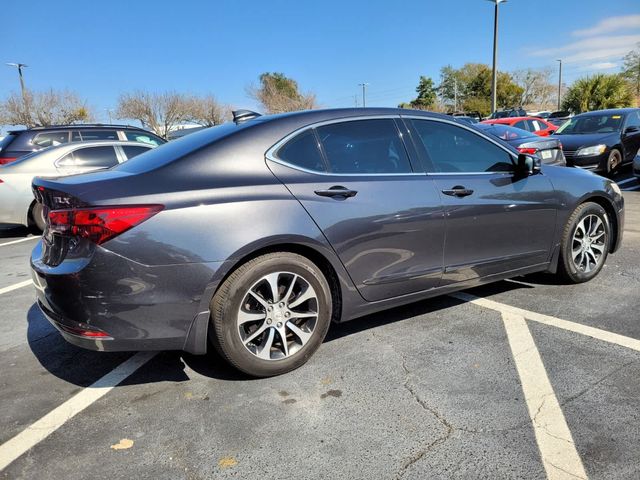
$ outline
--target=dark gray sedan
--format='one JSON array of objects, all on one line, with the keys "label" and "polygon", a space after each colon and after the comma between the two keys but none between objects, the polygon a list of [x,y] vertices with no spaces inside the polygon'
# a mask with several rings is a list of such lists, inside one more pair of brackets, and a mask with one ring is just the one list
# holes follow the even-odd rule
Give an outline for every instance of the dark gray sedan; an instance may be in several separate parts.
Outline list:
[{"label": "dark gray sedan", "polygon": [[445,116],[404,110],[372,108],[310,111],[263,117],[244,112],[234,122],[198,132],[143,154],[108,171],[58,179],[34,179],[34,195],[45,207],[49,224],[30,261],[41,309],[69,342],[100,351],[178,349],[202,355],[210,343],[235,367],[254,376],[276,375],[303,365],[320,345],[331,323],[353,319],[376,311],[510,277],[541,271],[556,272],[569,282],[584,282],[599,274],[607,256],[620,246],[624,221],[623,200],[616,183],[585,171],[540,164],[540,158],[523,154],[495,138]]}]

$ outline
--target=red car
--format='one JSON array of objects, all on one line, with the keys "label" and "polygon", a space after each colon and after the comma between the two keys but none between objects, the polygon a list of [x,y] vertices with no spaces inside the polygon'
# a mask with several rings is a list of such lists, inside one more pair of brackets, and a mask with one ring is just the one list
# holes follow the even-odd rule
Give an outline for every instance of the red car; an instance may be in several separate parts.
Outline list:
[{"label": "red car", "polygon": [[481,123],[490,124],[503,124],[531,132],[539,136],[547,136],[555,132],[559,127],[543,119],[535,117],[511,117],[506,118],[486,120]]}]

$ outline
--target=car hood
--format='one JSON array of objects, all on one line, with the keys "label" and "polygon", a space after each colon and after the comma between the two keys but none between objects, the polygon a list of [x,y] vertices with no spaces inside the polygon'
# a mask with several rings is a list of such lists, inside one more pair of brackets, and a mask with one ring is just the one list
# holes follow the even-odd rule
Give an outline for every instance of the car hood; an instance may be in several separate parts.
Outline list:
[{"label": "car hood", "polygon": [[564,150],[574,151],[584,147],[594,146],[595,145],[604,144],[610,147],[618,143],[620,139],[620,135],[617,131],[612,133],[588,134],[572,134],[565,135],[561,134],[557,135],[553,135],[548,138],[554,138],[560,140]]}]

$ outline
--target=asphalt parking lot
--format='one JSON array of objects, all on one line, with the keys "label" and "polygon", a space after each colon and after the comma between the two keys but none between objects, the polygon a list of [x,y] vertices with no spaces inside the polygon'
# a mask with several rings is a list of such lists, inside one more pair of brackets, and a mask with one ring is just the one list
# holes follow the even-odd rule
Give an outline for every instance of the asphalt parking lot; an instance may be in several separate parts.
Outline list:
[{"label": "asphalt parking lot", "polygon": [[616,178],[625,191],[626,221],[623,249],[609,258],[603,272],[592,282],[580,285],[558,285],[547,275],[524,277],[395,309],[332,327],[324,345],[303,368],[280,377],[260,380],[249,379],[226,366],[214,355],[199,357],[176,352],[145,354],[87,352],[67,344],[36,309],[27,260],[36,239],[19,230],[0,230],[0,478],[119,478],[130,477],[178,479],[241,478],[576,478],[624,479],[640,477],[640,184],[625,171]]}]

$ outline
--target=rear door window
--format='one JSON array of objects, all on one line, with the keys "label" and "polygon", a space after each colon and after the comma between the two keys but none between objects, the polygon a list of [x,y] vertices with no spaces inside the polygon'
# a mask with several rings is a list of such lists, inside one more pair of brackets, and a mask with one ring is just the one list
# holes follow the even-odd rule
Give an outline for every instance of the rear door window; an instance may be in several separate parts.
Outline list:
[{"label": "rear door window", "polygon": [[338,174],[391,174],[412,173],[412,168],[401,137],[393,119],[371,119],[336,123],[317,127],[317,132],[324,150],[331,172]]},{"label": "rear door window", "polygon": [[37,147],[42,148],[64,144],[69,142],[70,131],[55,131],[53,132],[45,132],[36,134],[32,141],[32,144]]},{"label": "rear door window", "polygon": [[114,146],[96,146],[77,149],[56,162],[58,167],[69,168],[87,169],[92,168],[109,168],[119,164]]},{"label": "rear door window", "polygon": [[142,153],[146,152],[150,150],[150,147],[136,146],[132,145],[128,145],[126,146],[122,146],[122,148],[128,160]]},{"label": "rear door window", "polygon": [[421,120],[410,120],[430,159],[436,173],[465,173],[494,172],[507,172],[513,170],[512,156],[506,151],[488,140],[466,129],[456,126],[441,122]]},{"label": "rear door window", "polygon": [[325,165],[313,130],[309,129],[296,136],[277,150],[276,157],[293,166],[299,167],[308,170],[322,172],[326,171]]}]

